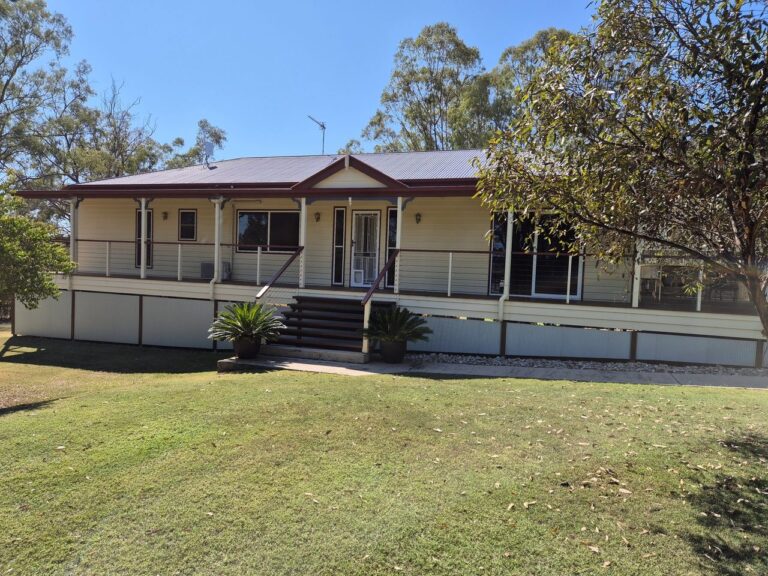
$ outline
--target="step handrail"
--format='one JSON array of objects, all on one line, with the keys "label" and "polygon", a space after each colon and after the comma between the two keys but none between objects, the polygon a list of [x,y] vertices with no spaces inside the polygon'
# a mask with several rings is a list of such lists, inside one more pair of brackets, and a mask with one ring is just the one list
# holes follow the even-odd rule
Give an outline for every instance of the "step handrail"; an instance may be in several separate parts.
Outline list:
[{"label": "step handrail", "polygon": [[283,265],[267,282],[256,295],[257,300],[263,297],[266,292],[271,288],[287,269],[302,252],[304,250],[304,246],[299,246],[291,256]]},{"label": "step handrail", "polygon": [[378,274],[375,280],[372,284],[370,288],[361,301],[361,305],[365,306],[369,301],[390,268],[395,262],[400,252],[400,249],[394,249],[394,251]]}]

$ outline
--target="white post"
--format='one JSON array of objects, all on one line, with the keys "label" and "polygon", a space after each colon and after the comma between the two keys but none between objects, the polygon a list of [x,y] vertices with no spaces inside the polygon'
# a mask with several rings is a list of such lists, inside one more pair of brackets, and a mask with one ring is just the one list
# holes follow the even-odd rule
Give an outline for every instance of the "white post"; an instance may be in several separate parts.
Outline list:
[{"label": "white post", "polygon": [[[370,318],[371,313],[372,301],[373,300],[369,299],[364,306],[364,311],[363,326],[364,330],[368,330]],[[368,337],[364,332],[362,347],[362,353],[366,355],[369,351],[369,341]]]},{"label": "white post", "polygon": [[70,204],[70,257],[71,261],[76,262],[77,260],[77,234],[78,230],[77,205],[77,198],[70,198],[69,202]]},{"label": "white post", "polygon": [[105,267],[106,277],[110,277],[110,268],[111,246],[111,242],[107,240],[106,245],[106,265]]},{"label": "white post", "polygon": [[[306,198],[302,197],[300,200],[300,212],[299,235],[299,245],[304,248],[306,241]],[[299,256],[299,288],[305,288],[305,250],[302,250]]]},{"label": "white post", "polygon": [[[403,201],[402,197],[398,196],[397,201],[396,228],[396,240],[395,247],[398,251],[401,247],[402,229]],[[398,252],[395,262],[393,290],[395,294],[399,294],[400,272],[400,266],[401,256]]]},{"label": "white post", "polygon": [[499,321],[503,321],[504,309],[504,303],[508,300],[509,294],[509,288],[511,276],[511,261],[512,251],[511,249],[513,234],[514,211],[511,209],[507,211],[507,222],[505,248],[505,252],[504,283],[502,295],[499,300]]},{"label": "white post", "polygon": [[570,303],[571,282],[572,268],[572,260],[573,256],[569,254],[567,276],[566,299],[566,304]]},{"label": "white post", "polygon": [[703,275],[704,277],[703,266],[699,267],[698,280],[697,294],[696,307],[696,311],[699,312],[701,311],[702,303]]},{"label": "white post", "polygon": [[180,243],[178,244],[177,259],[177,281],[182,281],[182,244]]},{"label": "white post", "polygon": [[140,279],[146,279],[147,249],[147,198],[141,198],[140,201]]},{"label": "white post", "polygon": [[257,246],[257,252],[256,275],[256,284],[260,286],[261,270],[261,262],[262,250],[262,246]]},{"label": "white post", "polygon": [[214,272],[211,284],[220,282],[221,276],[221,210],[223,198],[219,197],[211,200],[214,204],[215,211],[214,218]]},{"label": "white post", "polygon": [[638,308],[640,299],[641,275],[641,258],[642,258],[640,250],[638,245],[637,253],[635,258],[633,275],[632,298],[631,304],[633,308]]},{"label": "white post", "polygon": [[453,252],[449,252],[448,273],[448,277],[447,296],[450,297],[451,295],[452,276],[453,260]]}]

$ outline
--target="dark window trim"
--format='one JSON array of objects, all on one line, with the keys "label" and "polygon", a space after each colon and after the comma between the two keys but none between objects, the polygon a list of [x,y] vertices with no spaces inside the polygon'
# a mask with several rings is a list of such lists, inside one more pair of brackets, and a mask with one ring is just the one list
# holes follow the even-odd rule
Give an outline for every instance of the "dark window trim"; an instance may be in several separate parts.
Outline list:
[{"label": "dark window trim", "polygon": [[[390,246],[389,242],[390,236],[390,220],[392,212],[397,213],[397,207],[392,207],[388,207],[386,212],[387,224],[385,238],[385,264],[389,259],[391,250],[395,250],[396,246]],[[394,270],[395,266],[394,264],[391,269],[386,272],[384,283],[385,288],[394,288],[394,278],[395,274]],[[395,227],[397,227],[397,223],[395,220]]]},{"label": "dark window trim", "polygon": [[[260,209],[256,208],[252,209],[245,208],[236,210],[234,231],[235,235],[236,252],[241,253],[256,253],[259,249],[249,248],[240,248],[239,227],[239,219],[241,213],[249,213],[262,212],[268,214],[267,233],[267,245],[269,245],[271,240],[271,213],[293,213],[297,214],[301,217],[301,210],[271,209]],[[266,248],[262,251],[277,254],[292,254],[295,250],[285,249],[287,250],[279,250]],[[299,220],[299,229],[302,223]],[[298,248],[298,238],[296,248]]]},{"label": "dark window trim", "polygon": [[[149,208],[145,211],[152,216],[148,218],[147,237],[148,242],[147,249],[147,261],[146,269],[153,269],[153,236],[154,220],[153,209]],[[135,269],[141,269],[140,256],[140,222],[141,208],[136,208],[136,228],[139,232],[135,240]]]},{"label": "dark window trim", "polygon": [[[198,219],[197,214],[197,209],[178,209],[178,228],[177,235],[178,241],[183,242],[197,242]],[[181,214],[184,212],[189,212],[194,213],[195,217],[194,224],[194,234],[193,238],[181,238],[181,229],[182,225],[181,218]]]},{"label": "dark window trim", "polygon": [[[346,252],[347,246],[347,208],[344,206],[333,206],[333,218],[331,244],[331,258],[332,262],[331,277],[331,286],[344,286],[346,278],[345,271]],[[336,243],[336,216],[338,211],[343,213],[343,235],[341,247],[342,253],[340,266],[341,272],[341,282],[335,282],[337,268],[336,265],[336,249],[339,247]]]}]

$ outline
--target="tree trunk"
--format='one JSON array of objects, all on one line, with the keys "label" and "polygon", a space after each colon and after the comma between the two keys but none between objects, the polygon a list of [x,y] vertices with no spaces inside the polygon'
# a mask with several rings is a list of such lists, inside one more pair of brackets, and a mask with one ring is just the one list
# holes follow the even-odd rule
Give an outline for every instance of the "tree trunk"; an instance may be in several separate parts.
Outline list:
[{"label": "tree trunk", "polygon": [[768,337],[768,300],[762,288],[761,282],[758,277],[752,275],[748,275],[745,282],[749,295],[750,300],[754,305],[761,321],[763,330],[762,331],[764,337]]}]

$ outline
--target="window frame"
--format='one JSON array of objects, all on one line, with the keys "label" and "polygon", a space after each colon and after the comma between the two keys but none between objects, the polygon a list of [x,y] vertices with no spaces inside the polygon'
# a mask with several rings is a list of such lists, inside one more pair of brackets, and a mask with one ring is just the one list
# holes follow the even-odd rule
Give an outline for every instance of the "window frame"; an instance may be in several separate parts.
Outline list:
[{"label": "window frame", "polygon": [[[331,286],[345,286],[346,272],[345,268],[347,244],[347,209],[343,206],[335,206],[333,209],[333,215],[331,257],[332,262],[331,271]],[[337,236],[337,214],[342,212],[342,244],[336,244]],[[337,262],[336,253],[341,248],[341,262]],[[340,272],[341,277],[341,281],[336,281],[337,272]]]},{"label": "window frame", "polygon": [[[260,248],[240,248],[240,234],[239,229],[240,215],[243,213],[267,213],[267,244],[262,246],[262,252],[267,252],[277,254],[291,254],[300,247],[299,242],[301,223],[301,211],[297,210],[277,209],[278,210],[264,209],[236,209],[234,231],[236,253],[257,253]],[[288,213],[297,214],[299,218],[297,233],[296,247],[293,250],[289,249],[272,249],[267,246],[271,245],[271,213]]]},{"label": "window frame", "polygon": [[[570,287],[576,291],[572,295],[541,292],[536,291],[537,270],[540,256],[538,248],[539,234],[538,228],[534,233],[532,240],[533,244],[531,248],[531,270],[530,292],[525,294],[513,293],[508,294],[510,298],[526,298],[548,300],[583,300],[584,271],[585,257],[583,250],[575,257],[576,270],[572,271],[576,276]],[[493,287],[493,251],[494,233],[490,237],[489,257],[488,294],[492,296],[500,296],[503,292],[494,292]],[[541,211],[532,215],[535,220],[534,226],[538,225],[539,218],[553,214],[549,211]],[[496,218],[504,213],[491,213],[491,226],[493,231]],[[517,222],[518,212],[512,213],[513,225]],[[505,250],[509,240],[505,239]],[[546,251],[540,254],[546,255]],[[514,265],[512,271],[514,275]]]},{"label": "window frame", "polygon": [[[177,214],[178,223],[177,238],[179,242],[196,242],[197,238],[198,222],[197,209],[178,209],[178,216]],[[192,238],[183,238],[181,233],[182,229],[182,224],[181,215],[186,212],[194,214],[194,233]]]}]

